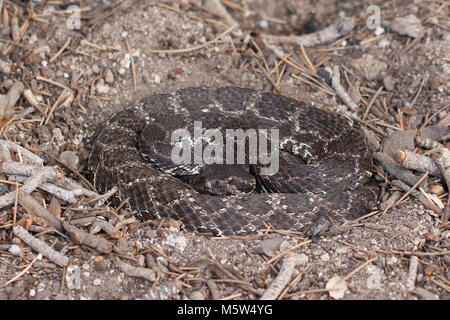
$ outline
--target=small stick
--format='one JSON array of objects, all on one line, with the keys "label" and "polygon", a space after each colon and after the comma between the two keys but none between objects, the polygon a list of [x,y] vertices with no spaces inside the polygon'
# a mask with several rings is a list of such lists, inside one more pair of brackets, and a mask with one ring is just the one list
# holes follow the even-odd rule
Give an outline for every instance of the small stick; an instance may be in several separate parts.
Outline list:
[{"label": "small stick", "polygon": [[16,281],[29,270],[34,263],[42,258],[42,254],[39,253],[29,264],[27,267],[26,267],[20,272],[15,276],[0,286],[0,288],[6,287],[7,286],[12,283]]},{"label": "small stick", "polygon": [[22,190],[18,190],[18,201],[23,208],[30,214],[38,217],[43,218],[52,226],[58,231],[63,232],[62,222],[53,214],[30,195],[26,193]]},{"label": "small stick", "polygon": [[38,111],[43,115],[45,115],[46,114],[39,103],[31,90],[32,89],[26,89],[23,91],[23,95],[28,102]]},{"label": "small stick", "polygon": [[74,97],[73,92],[74,91],[63,90],[63,91],[52,106],[49,111],[46,119],[44,123],[46,126],[50,119],[55,109],[60,106],[66,106],[73,102]]},{"label": "small stick", "polygon": [[398,205],[400,203],[414,191],[427,177],[429,173],[427,172],[425,172],[421,178],[403,195],[393,206],[394,207]]},{"label": "small stick", "polygon": [[[17,178],[16,175],[21,176],[28,176],[32,175],[35,171],[40,169],[41,167],[28,164],[11,161],[6,161],[0,166],[1,170],[0,171],[9,175],[13,175],[13,178]],[[81,186],[77,183],[71,179],[63,176],[57,173],[57,179],[51,182],[61,188],[72,191],[75,195],[82,194],[89,197],[95,196],[94,197],[98,196],[98,194],[92,191]],[[35,156],[32,152],[31,155]],[[38,159],[42,160],[39,156]],[[19,181],[22,178],[18,178]],[[0,143],[1,144],[2,139]]]},{"label": "small stick", "polygon": [[395,160],[399,163],[405,168],[422,172],[429,172],[431,175],[439,177],[442,176],[441,172],[438,166],[435,161],[428,157],[405,149],[398,149],[398,150],[395,156]]},{"label": "small stick", "polygon": [[[446,148],[442,148],[439,153],[437,159],[436,157],[436,161],[441,171],[447,186],[447,189],[450,190],[450,150]],[[448,206],[450,203],[450,196],[448,196],[447,203]]]},{"label": "small stick", "polygon": [[29,233],[20,225],[16,225],[13,229],[14,234],[28,245],[35,251],[40,253],[54,263],[62,267],[66,267],[70,263],[70,259],[59,252],[55,250],[49,246],[44,242],[36,238]]},{"label": "small stick", "polygon": [[13,15],[10,22],[11,26],[11,32],[13,41],[17,42],[17,43],[21,41],[21,36],[20,32],[19,23],[18,17],[14,15],[14,17]]},{"label": "small stick", "polygon": [[154,251],[158,254],[165,258],[168,261],[173,264],[177,266],[180,264],[168,256],[163,252],[155,246],[151,244],[150,243],[150,248],[142,251],[138,254],[144,254],[149,252]]},{"label": "small stick", "polygon": [[128,38],[126,38],[125,41],[128,53],[130,56],[130,60],[131,64],[133,83],[134,87],[134,91],[136,94],[137,90],[137,84],[135,66],[134,61],[129,43]]},{"label": "small stick", "polygon": [[71,41],[71,40],[70,36],[66,41],[65,43],[57,53],[49,59],[49,62],[53,62],[69,45]]},{"label": "small stick", "polygon": [[300,247],[304,245],[308,244],[312,242],[313,241],[309,239],[307,240],[302,242],[285,251],[280,253],[276,255],[272,258],[270,260],[266,261],[267,264],[271,264],[275,261],[277,260],[284,255],[285,255],[294,250],[295,250]]},{"label": "small stick", "polygon": [[112,225],[106,221],[99,219],[95,219],[93,223],[93,228],[98,227],[105,232],[111,237],[115,239],[119,239],[121,236],[121,232]]},{"label": "small stick", "polygon": [[96,205],[98,206],[100,206],[105,202],[106,202],[108,198],[110,198],[113,194],[117,192],[118,189],[117,186],[116,186],[104,194],[102,195],[96,195],[94,198],[87,200],[88,201],[84,204],[88,204],[98,201],[100,202]]},{"label": "small stick", "polygon": [[16,185],[16,190],[15,188],[16,193],[14,203],[13,217],[12,222],[12,227],[14,227],[16,223],[17,213],[17,209],[19,194],[19,188],[17,182]]},{"label": "small stick", "polygon": [[358,106],[351,98],[342,86],[340,80],[340,75],[339,68],[336,64],[334,67],[333,65],[332,78],[332,86],[336,93],[340,98],[350,109],[355,110],[359,107]]},{"label": "small stick", "polygon": [[371,108],[378,96],[380,94],[384,87],[382,86],[380,86],[380,87],[376,92],[369,103],[366,109],[362,118],[363,123],[366,119],[369,112]]},{"label": "small stick", "polygon": [[43,165],[43,159],[26,149],[13,142],[0,139],[0,146],[2,146],[2,148],[6,148],[7,150],[17,152],[17,150],[20,150],[21,154],[26,158],[34,163],[38,165]]},{"label": "small stick", "polygon": [[[415,175],[411,171],[404,169],[388,155],[382,152],[376,152],[372,155],[388,173],[395,176],[399,179],[405,182],[410,185],[414,185],[420,178]],[[426,185],[425,183],[421,186],[425,187]]]},{"label": "small stick", "polygon": [[[20,189],[27,193],[31,193],[42,183],[46,181],[54,179],[56,176],[53,175],[54,171],[47,167],[43,167],[42,170],[38,171],[27,179]],[[15,197],[15,191],[12,191],[0,196],[0,209],[7,206],[13,204]]]},{"label": "small stick", "polygon": [[311,47],[331,42],[344,35],[348,32],[354,27],[354,23],[352,18],[345,18],[319,31],[305,35],[301,36],[286,36],[262,35],[263,40],[273,43],[288,43],[293,44],[297,46]]},{"label": "small stick", "polygon": [[209,8],[215,11],[221,16],[225,19],[226,24],[230,26],[234,25],[238,25],[238,23],[229,13],[225,7],[220,0],[208,0],[206,4]]},{"label": "small stick", "polygon": [[358,272],[367,265],[370,264],[378,259],[377,257],[368,260],[359,266],[357,267],[344,277],[338,282],[338,284],[347,280],[357,273]]},{"label": "small stick", "polygon": [[25,87],[23,83],[19,81],[16,81],[11,87],[8,91],[6,98],[7,100],[6,109],[4,109],[4,113],[0,114],[0,117],[7,120],[11,119],[14,107],[21,95]]},{"label": "small stick", "polygon": [[[79,196],[83,194],[83,189],[66,190],[50,182],[42,182],[38,187],[38,188],[51,194],[64,201],[69,203],[73,203],[77,201]],[[17,175],[10,175],[9,178],[10,181],[19,182],[24,182],[29,177]]]},{"label": "small stick", "polygon": [[[427,208],[439,214],[442,210],[436,205],[418,191],[416,190],[415,190],[411,192],[411,195],[417,199]],[[405,191],[406,192],[410,190],[410,188],[407,184],[400,180],[392,180],[392,185],[401,189]],[[388,211],[386,210],[386,208],[384,212]]]},{"label": "small stick", "polygon": [[447,250],[439,252],[417,252],[409,251],[393,250],[373,249],[375,251],[379,253],[389,254],[393,254],[411,256],[416,256],[420,257],[427,256],[435,256],[446,255],[450,254],[450,250]]},{"label": "small stick", "polygon": [[70,88],[60,83],[47,78],[41,76],[37,76],[36,79],[42,81],[46,82],[59,87],[67,90],[73,92]]},{"label": "small stick", "polygon": [[140,267],[135,267],[124,262],[119,259],[121,258],[115,257],[114,261],[115,263],[122,272],[129,276],[134,277],[141,278],[151,281],[149,282],[154,282],[156,279],[156,273],[152,269]]},{"label": "small stick", "polygon": [[391,194],[391,195],[387,200],[380,204],[380,209],[384,211],[386,211],[394,205],[401,196],[402,194],[402,192],[398,191],[396,191]]},{"label": "small stick", "polygon": [[92,248],[102,253],[109,253],[113,250],[114,246],[113,244],[102,237],[90,234],[82,231],[77,228],[68,222],[64,221],[63,224],[64,229],[65,229],[74,243],[87,246]]},{"label": "small stick", "polygon": [[278,297],[289,282],[292,276],[294,270],[297,265],[304,264],[307,262],[304,255],[294,254],[290,253],[284,257],[280,271],[275,279],[273,280],[268,288],[260,299],[261,300],[274,300]]},{"label": "small stick", "polygon": [[409,291],[410,291],[414,290],[415,286],[415,282],[417,274],[419,260],[417,256],[411,256],[410,258],[410,262],[408,276],[406,280],[406,286]]}]

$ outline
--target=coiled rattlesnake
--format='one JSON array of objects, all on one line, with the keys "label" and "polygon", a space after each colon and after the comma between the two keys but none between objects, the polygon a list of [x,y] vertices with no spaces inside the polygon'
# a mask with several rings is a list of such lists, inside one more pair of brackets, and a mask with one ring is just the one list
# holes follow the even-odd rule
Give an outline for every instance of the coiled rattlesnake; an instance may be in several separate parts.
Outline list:
[{"label": "coiled rattlesnake", "polygon": [[[234,87],[209,88],[198,87],[182,89],[170,94],[156,94],[134,102],[117,113],[99,127],[93,139],[93,146],[87,165],[97,188],[103,192],[116,185],[119,189],[114,198],[117,204],[125,200],[130,209],[138,211],[139,215],[145,218],[171,217],[182,222],[185,229],[209,232],[220,235],[248,234],[264,228],[267,222],[279,229],[300,230],[319,217],[331,218],[337,222],[365,213],[374,205],[377,195],[377,189],[363,185],[369,176],[372,168],[371,154],[361,131],[353,127],[351,121],[347,118],[312,107],[298,101],[279,95]],[[249,153],[245,154],[246,165],[210,164],[175,165],[171,156],[175,144],[171,140],[174,130],[181,129],[195,137],[194,121],[200,121],[203,129],[217,129],[216,133],[226,136],[226,129],[241,129],[245,130],[278,129],[279,147],[279,171],[271,176],[261,174],[262,163],[249,164]],[[218,139],[184,140],[188,144],[206,147]],[[231,160],[238,159],[231,154]],[[251,143],[249,139],[243,145]]]}]

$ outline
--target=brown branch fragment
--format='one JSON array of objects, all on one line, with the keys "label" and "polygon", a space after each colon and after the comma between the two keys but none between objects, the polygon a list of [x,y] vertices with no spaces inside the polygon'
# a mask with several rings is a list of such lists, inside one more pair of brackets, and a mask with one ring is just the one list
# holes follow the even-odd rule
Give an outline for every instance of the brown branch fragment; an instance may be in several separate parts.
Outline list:
[{"label": "brown branch fragment", "polygon": [[398,149],[398,150],[395,156],[395,160],[399,163],[405,168],[422,172],[429,172],[431,175],[439,177],[441,176],[441,172],[438,166],[435,161],[428,157],[405,149]]},{"label": "brown branch fragment", "polygon": [[394,206],[398,205],[401,201],[402,201],[410,194],[415,198],[421,202],[425,207],[439,214],[441,210],[437,205],[432,202],[420,192],[416,190],[415,190],[408,185],[402,181],[398,180],[392,180],[392,185],[401,189],[408,193],[409,194],[406,194],[395,203]]},{"label": "brown branch fragment", "polygon": [[66,231],[69,235],[72,241],[77,244],[85,245],[94,249],[102,253],[109,253],[113,250],[114,246],[112,243],[101,237],[84,232],[80,230],[68,222],[64,220],[63,226]]},{"label": "brown branch fragment", "polygon": [[102,230],[106,233],[111,237],[115,239],[119,239],[121,236],[121,232],[116,228],[112,225],[106,221],[101,219],[95,219],[93,223],[92,228],[98,228]]},{"label": "brown branch fragment", "polygon": [[0,147],[5,148],[10,151],[16,152],[19,150],[22,156],[25,158],[38,165],[43,165],[43,159],[36,155],[32,152],[24,148],[13,142],[9,141],[1,140],[0,138]]},{"label": "brown branch fragment", "polygon": [[332,76],[332,86],[336,93],[340,98],[350,109],[354,110],[358,108],[358,106],[351,98],[341,84],[340,79],[340,74],[339,67],[335,65],[334,67],[333,65]]},{"label": "brown branch fragment", "polygon": [[305,35],[301,36],[286,36],[262,35],[263,40],[273,43],[286,43],[293,44],[297,46],[311,47],[323,44],[329,43],[335,40],[349,32],[354,27],[354,23],[352,18],[345,18],[319,31]]},{"label": "brown branch fragment", "polygon": [[394,206],[394,205],[398,200],[401,196],[402,193],[400,191],[396,191],[391,194],[391,195],[387,200],[380,204],[380,209],[383,211],[388,209]]},{"label": "brown branch fragment", "polygon": [[417,274],[418,268],[418,264],[419,260],[417,256],[411,256],[410,258],[410,262],[408,274],[406,281],[406,286],[409,291],[414,290],[415,286],[415,282]]},{"label": "brown branch fragment", "polygon": [[19,81],[16,81],[11,87],[6,95],[6,104],[5,106],[2,102],[2,110],[0,110],[0,118],[8,120],[11,119],[12,114],[14,107],[23,91],[25,87],[23,83]]},{"label": "brown branch fragment", "polygon": [[226,24],[230,26],[234,25],[238,25],[238,23],[229,13],[225,7],[220,0],[208,0],[205,5],[210,9],[214,10],[216,12],[225,19]]},{"label": "brown branch fragment", "polygon": [[282,265],[280,271],[275,279],[271,283],[268,288],[260,299],[261,300],[275,300],[281,293],[291,279],[294,270],[297,265],[304,264],[308,261],[305,255],[293,254],[287,254],[283,259]]},{"label": "brown branch fragment", "polygon": [[[443,148],[439,151],[437,159],[436,157],[436,162],[440,169],[446,183],[448,191],[449,189],[450,191],[450,150],[446,148]],[[448,203],[450,203],[450,197],[449,195],[447,202]]]},{"label": "brown branch fragment", "polygon": [[[50,182],[42,182],[37,188],[47,192],[68,203],[73,203],[77,201],[79,196],[83,195],[83,190],[81,189],[70,190],[66,190]],[[9,181],[17,182],[21,183],[25,181],[29,178],[25,176],[15,175],[9,175]]]},{"label": "brown branch fragment", "polygon": [[30,105],[31,105],[38,111],[42,114],[43,114],[44,116],[45,112],[39,103],[31,90],[32,89],[25,89],[23,93],[23,95]]},{"label": "brown branch fragment", "polygon": [[115,257],[114,261],[118,268],[125,274],[132,277],[142,278],[151,281],[149,282],[154,282],[156,279],[156,273],[152,269],[140,267],[135,267],[122,261],[121,262],[121,258]]},{"label": "brown branch fragment", "polygon": [[18,42],[22,41],[21,40],[21,37],[19,24],[19,20],[17,16],[12,16],[10,21],[11,27],[11,32],[13,41]]},{"label": "brown branch fragment", "polygon": [[[43,167],[34,172],[24,183],[19,189],[26,193],[30,193],[34,191],[38,186],[44,182],[49,181],[56,179],[56,175],[55,171],[48,167]],[[16,196],[16,191],[12,191],[5,194],[0,197],[0,208],[13,204]]]},{"label": "brown branch fragment", "polygon": [[[44,188],[50,189],[50,193],[56,196],[60,195],[62,200],[69,202],[75,202],[71,200],[71,196],[77,196],[82,195],[89,196],[98,196],[98,194],[83,187],[71,179],[63,176],[57,173],[57,179],[51,182],[60,188],[71,191],[71,193],[64,194],[59,190],[46,184],[41,185],[43,190],[48,191]],[[28,164],[11,161],[5,161],[1,167],[1,172],[11,175],[13,179],[17,179],[18,182],[21,182],[22,178],[17,178],[17,176],[25,176],[27,177],[33,174],[36,170],[40,170],[41,167]]]},{"label": "brown branch fragment", "polygon": [[[373,156],[386,171],[390,174],[394,176],[412,186],[417,182],[420,178],[408,170],[404,169],[388,155],[382,152],[376,152]],[[419,186],[426,187],[426,183],[425,181]]]},{"label": "brown branch fragment", "polygon": [[19,225],[15,225],[13,229],[14,234],[28,245],[35,251],[40,253],[51,261],[59,266],[63,267],[67,267],[70,263],[70,259],[59,252],[55,250],[49,246],[44,242],[36,238],[26,231],[23,227]]},{"label": "brown branch fragment", "polygon": [[26,193],[22,190],[18,190],[18,201],[21,206],[30,214],[38,217],[43,218],[52,226],[57,230],[61,232],[63,231],[62,223],[57,217],[44,207],[36,200],[30,195]]}]

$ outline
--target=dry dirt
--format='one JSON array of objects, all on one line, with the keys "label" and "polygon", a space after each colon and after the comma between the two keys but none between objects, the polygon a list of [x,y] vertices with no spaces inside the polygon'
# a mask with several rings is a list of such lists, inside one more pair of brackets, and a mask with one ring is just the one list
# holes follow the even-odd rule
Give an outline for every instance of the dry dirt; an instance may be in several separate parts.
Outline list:
[{"label": "dry dirt", "polygon": [[[191,48],[212,40],[227,28],[224,21],[186,0],[177,2],[169,0],[160,5],[155,1],[129,1],[130,5],[118,9],[89,29],[90,17],[116,1],[83,1],[77,4],[90,9],[82,13],[81,29],[71,30],[65,25],[69,15],[64,13],[68,1],[51,4],[44,1],[34,2],[35,13],[50,13],[32,21],[22,40],[5,59],[12,62],[12,72],[0,74],[2,94],[7,91],[8,81],[21,80],[36,93],[48,92],[44,97],[52,106],[62,89],[35,78],[39,75],[81,91],[79,103],[54,110],[54,116],[48,124],[30,123],[19,141],[34,143],[51,163],[64,151],[75,151],[80,160],[77,170],[87,176],[83,169],[89,150],[89,139],[100,122],[132,100],[150,93],[169,91],[178,88],[203,85],[214,86],[232,85],[270,91],[273,86],[254,60],[258,50],[250,45],[246,51],[239,50],[242,38],[252,31],[258,43],[258,33],[290,35],[311,32],[305,26],[314,10],[318,21],[327,26],[344,14],[357,20],[356,27],[330,50],[305,49],[312,62],[324,66],[339,65],[351,82],[373,89],[364,91],[363,98],[369,101],[380,85],[394,81],[392,88],[385,88],[395,102],[388,105],[396,113],[399,107],[407,106],[419,93],[412,109],[422,116],[433,114],[449,103],[449,62],[450,26],[448,18],[448,4],[440,1],[318,1],[288,0],[278,1],[244,0],[235,2],[256,14],[228,8],[241,27],[219,41],[186,53],[151,53],[152,49],[170,49]],[[123,238],[114,241],[128,259],[123,261],[155,270],[158,278],[155,282],[129,276],[119,270],[112,255],[105,255],[101,264],[93,260],[101,254],[92,249],[71,244],[55,232],[33,233],[56,248],[63,248],[73,263],[66,271],[49,262],[38,261],[16,281],[0,289],[0,299],[150,299],[156,296],[172,299],[258,299],[277,274],[281,263],[267,263],[271,256],[290,249],[306,239],[294,234],[281,234],[274,232],[249,239],[219,239],[190,233],[165,225],[158,229],[150,223],[141,224],[131,218]],[[351,228],[336,235],[321,237],[318,242],[302,245],[294,252],[306,255],[307,262],[295,268],[293,278],[298,277],[285,299],[331,299],[324,287],[335,276],[344,277],[355,271],[347,280],[343,299],[449,299],[450,254],[438,254],[449,250],[449,230],[443,227],[438,216],[413,198],[391,210],[360,221]],[[339,98],[291,76],[300,73],[289,65],[278,86],[283,94],[317,106],[341,112],[347,109]],[[387,27],[378,35],[366,27],[366,6],[378,3],[383,26],[397,17],[413,14],[419,18],[424,28],[423,36],[417,40],[397,34]],[[0,286],[17,274],[34,259],[35,254],[22,243],[23,253],[15,255],[4,249],[0,252]],[[7,207],[0,216],[1,244],[11,244],[11,215],[13,208]],[[414,290],[409,290],[407,283],[411,258],[411,252],[420,252]],[[41,61],[26,64],[22,62],[28,52],[38,46],[50,48]],[[263,48],[262,52],[271,69],[278,62],[271,49]],[[49,60],[64,44],[70,36],[72,42],[56,60]],[[74,213],[62,202],[64,219],[73,218]],[[136,79],[136,90],[127,42],[131,53]],[[425,84],[421,84],[425,72],[429,76]],[[5,30],[1,36],[5,39],[11,37]],[[11,11],[15,1],[8,1],[8,7]],[[24,3],[17,1],[16,5],[24,10]],[[23,98],[20,106],[30,107]],[[285,44],[285,53],[294,48]],[[19,206],[18,218],[25,212]],[[446,116],[441,111],[436,121]],[[44,192],[40,198],[51,199]],[[343,86],[349,85],[342,75]],[[356,268],[373,259],[361,269]],[[272,18],[288,22],[283,24]]]}]

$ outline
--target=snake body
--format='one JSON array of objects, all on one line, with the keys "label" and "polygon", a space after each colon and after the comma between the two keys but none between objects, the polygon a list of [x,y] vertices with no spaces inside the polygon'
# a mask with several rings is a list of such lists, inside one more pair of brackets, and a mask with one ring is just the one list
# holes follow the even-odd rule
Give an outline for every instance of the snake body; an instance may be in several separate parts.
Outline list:
[{"label": "snake body", "polygon": [[[117,185],[118,190],[113,197],[114,204],[126,203],[130,210],[136,210],[140,217],[151,219],[169,217],[180,221],[186,230],[204,232],[227,236],[253,233],[270,225],[277,229],[301,231],[308,224],[321,217],[338,222],[367,213],[377,200],[377,190],[365,184],[372,168],[371,153],[361,130],[353,126],[352,121],[342,116],[313,107],[285,96],[235,87],[196,87],[182,89],[166,94],[155,94],[131,103],[99,126],[92,140],[93,146],[88,159],[88,168],[95,186],[102,193]],[[194,135],[194,121],[202,121],[202,129],[213,128],[225,134],[226,129],[279,129],[279,171],[270,176],[260,174],[262,166],[259,162],[251,164],[174,164],[170,155],[174,145],[171,133],[180,128]],[[190,141],[192,145],[200,143],[204,147],[210,145],[212,140],[204,139],[199,141]]]}]

